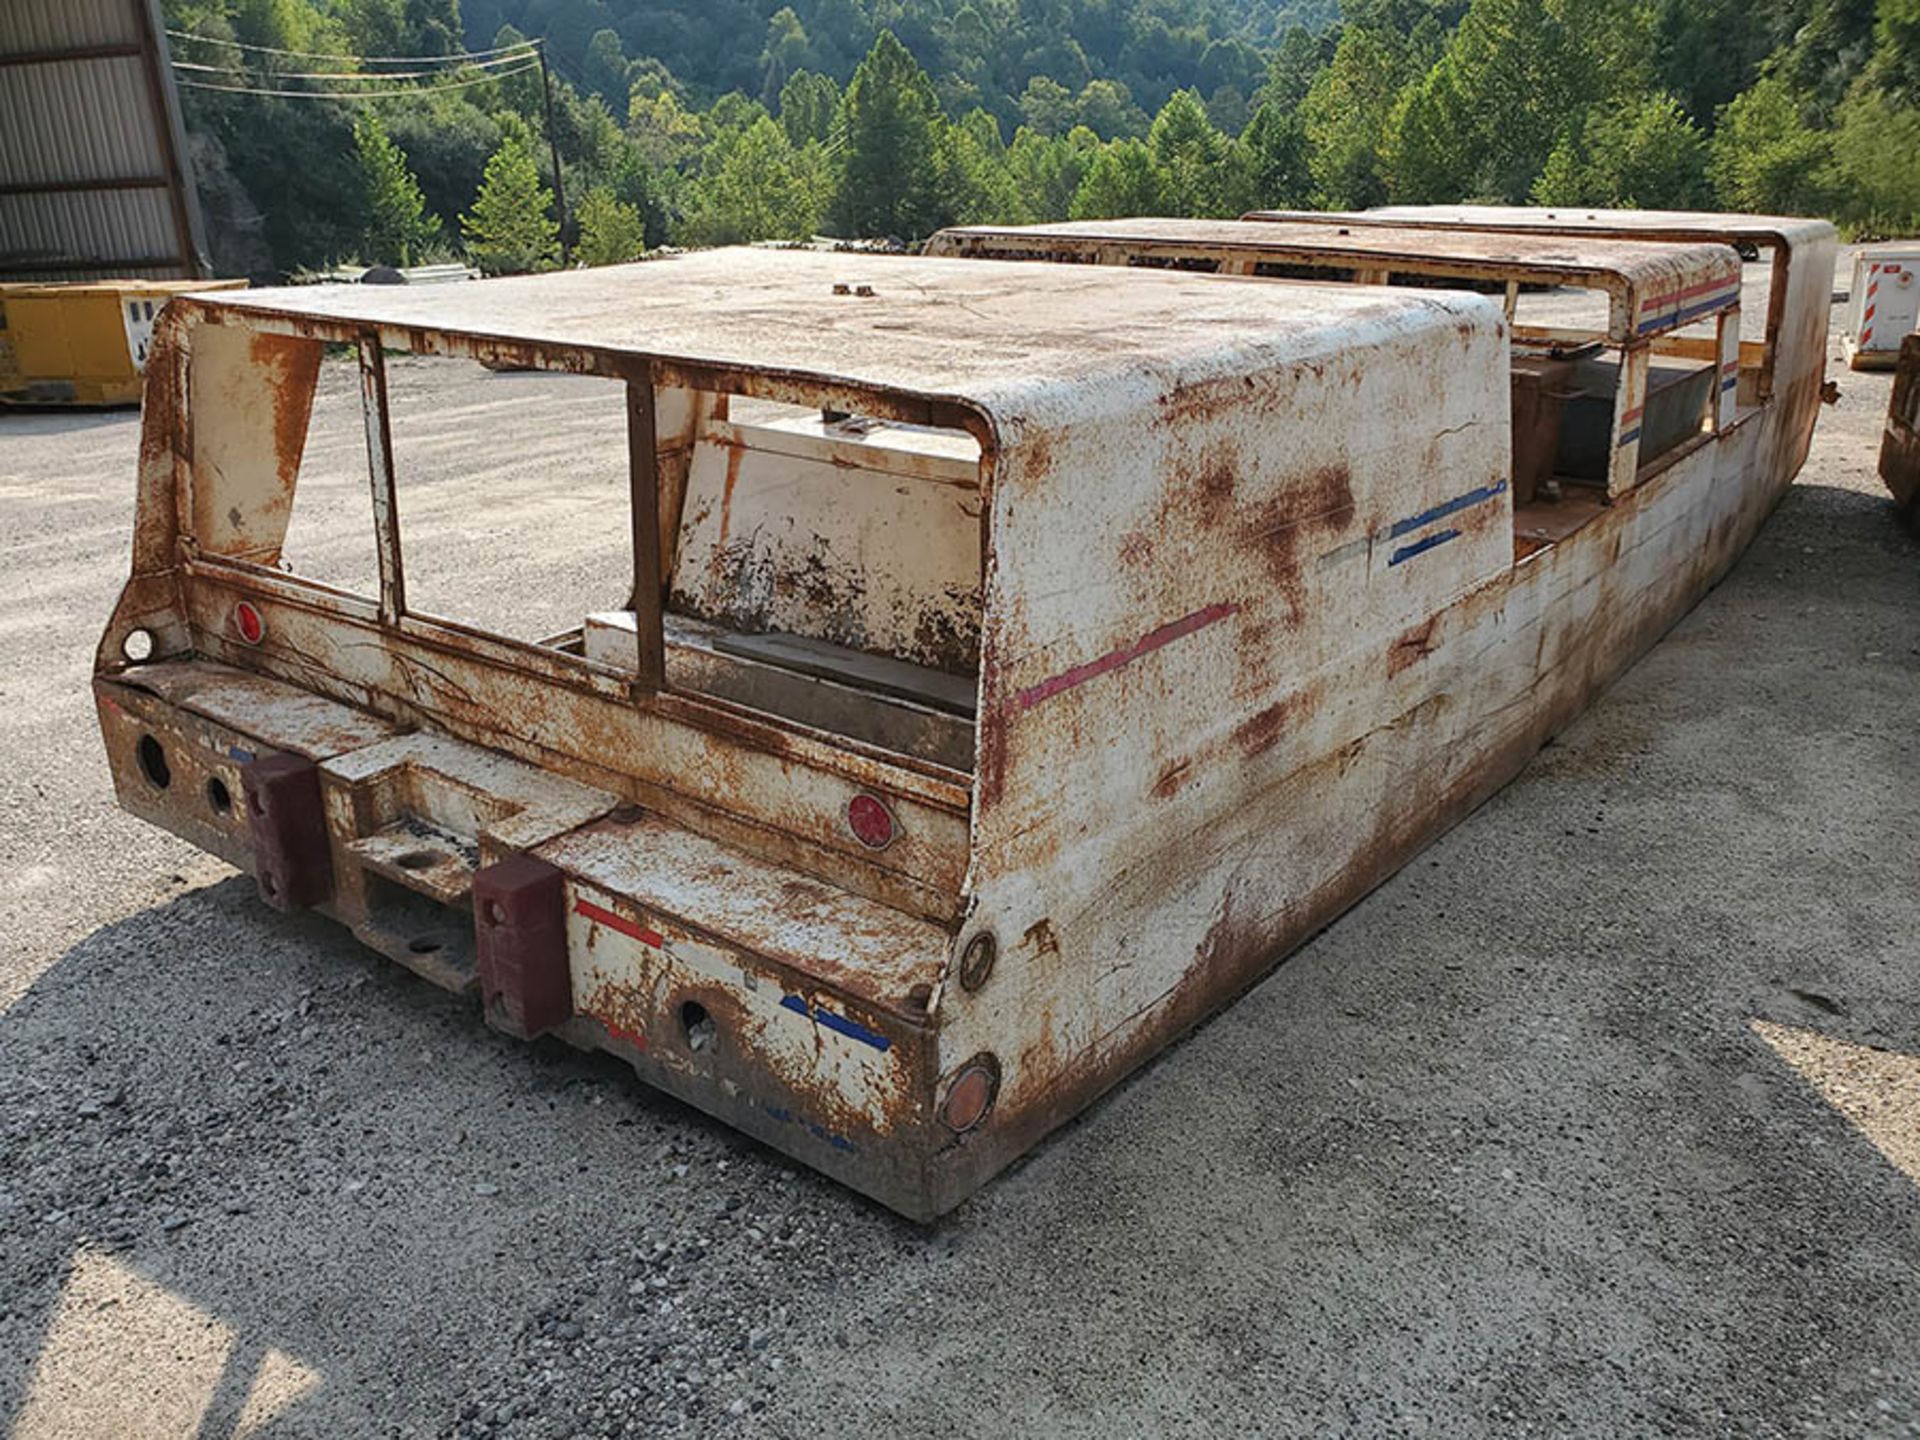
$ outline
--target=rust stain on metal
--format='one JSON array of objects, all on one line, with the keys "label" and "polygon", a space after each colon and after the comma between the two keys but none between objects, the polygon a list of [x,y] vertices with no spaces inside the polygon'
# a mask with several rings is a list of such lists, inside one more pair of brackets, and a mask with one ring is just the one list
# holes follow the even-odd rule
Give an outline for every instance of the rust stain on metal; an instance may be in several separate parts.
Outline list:
[{"label": "rust stain on metal", "polygon": [[1435,638],[1439,623],[1439,616],[1430,616],[1404,631],[1394,642],[1388,654],[1388,673],[1390,677],[1399,675],[1403,671],[1427,657],[1435,647]]},{"label": "rust stain on metal", "polygon": [[250,361],[267,379],[272,409],[273,448],[277,471],[283,484],[293,486],[305,445],[323,352],[321,345],[282,335],[255,333],[249,338]]}]

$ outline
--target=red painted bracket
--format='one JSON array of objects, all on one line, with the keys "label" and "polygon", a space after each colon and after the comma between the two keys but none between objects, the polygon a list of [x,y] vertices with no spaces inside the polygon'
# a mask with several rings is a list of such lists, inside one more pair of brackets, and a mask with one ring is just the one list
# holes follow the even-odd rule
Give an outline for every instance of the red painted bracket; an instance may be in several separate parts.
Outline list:
[{"label": "red painted bracket", "polygon": [[255,876],[261,899],[278,910],[291,911],[324,903],[333,892],[332,859],[317,762],[300,756],[275,752],[242,765],[241,780],[255,858]]},{"label": "red painted bracket", "polygon": [[573,1013],[567,948],[564,876],[558,868],[531,856],[515,855],[474,872],[472,885],[479,976],[487,1023],[522,1039],[532,1038],[562,1025]]}]

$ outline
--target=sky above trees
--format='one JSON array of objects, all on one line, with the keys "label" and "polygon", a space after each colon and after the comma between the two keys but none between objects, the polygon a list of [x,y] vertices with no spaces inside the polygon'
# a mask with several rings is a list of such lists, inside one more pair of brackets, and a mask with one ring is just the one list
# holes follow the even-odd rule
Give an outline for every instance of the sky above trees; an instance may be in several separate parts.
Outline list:
[{"label": "sky above trees", "polygon": [[1920,138],[1920,0],[790,0],[166,0],[169,25],[207,40],[174,40],[175,58],[213,67],[234,89],[320,90],[297,75],[376,69],[378,56],[441,56],[543,39],[554,70],[554,125],[568,213],[556,206],[538,72],[495,78],[448,63],[395,98],[365,101],[187,91],[191,145],[222,271],[263,276],[343,262],[403,263],[460,257],[494,272],[556,264],[562,232],[578,262],[607,263],[664,243],[703,245],[826,234],[918,240],[943,224],[1153,214],[1230,215],[1249,208],[1443,201],[1703,207],[1827,214],[1862,234],[1908,233],[1920,226],[1920,168],[1908,160]]}]

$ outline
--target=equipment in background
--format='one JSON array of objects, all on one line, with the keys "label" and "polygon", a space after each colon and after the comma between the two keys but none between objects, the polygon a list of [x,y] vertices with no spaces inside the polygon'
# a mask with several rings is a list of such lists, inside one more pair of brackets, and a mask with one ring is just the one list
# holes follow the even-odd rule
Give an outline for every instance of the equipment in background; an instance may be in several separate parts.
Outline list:
[{"label": "equipment in background", "polygon": [[175,294],[245,288],[245,280],[124,280],[0,285],[0,402],[37,405],[130,406],[140,403],[144,370],[156,316]]},{"label": "equipment in background", "polygon": [[1892,369],[1897,362],[1903,338],[1920,326],[1920,245],[1907,242],[1862,248],[1856,255],[1843,341],[1846,359],[1853,370]]}]

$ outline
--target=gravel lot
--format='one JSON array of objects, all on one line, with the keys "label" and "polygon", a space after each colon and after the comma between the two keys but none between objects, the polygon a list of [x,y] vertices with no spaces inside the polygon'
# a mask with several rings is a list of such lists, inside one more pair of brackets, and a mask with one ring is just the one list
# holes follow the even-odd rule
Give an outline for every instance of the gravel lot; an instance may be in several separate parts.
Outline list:
[{"label": "gravel lot", "polygon": [[[137,419],[130,415],[0,415],[0,1289],[0,1431],[19,1436],[1090,1436],[1349,1433],[1920,1433],[1920,543],[1899,531],[1872,469],[1888,382],[1837,370],[1844,390],[1795,489],[1733,575],[1519,780],[1244,998],[934,1230],[916,1229],[643,1087],[615,1062],[494,1036],[467,1007],[371,955],[326,922],[269,913],[243,877],[115,811],[87,691],[91,649],[126,566]],[[578,466],[549,423],[579,401],[565,380],[457,370],[421,380],[456,445],[422,447],[412,463],[470,493],[526,493]],[[521,536],[534,569],[565,543],[533,510]]]}]

